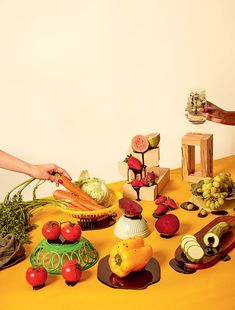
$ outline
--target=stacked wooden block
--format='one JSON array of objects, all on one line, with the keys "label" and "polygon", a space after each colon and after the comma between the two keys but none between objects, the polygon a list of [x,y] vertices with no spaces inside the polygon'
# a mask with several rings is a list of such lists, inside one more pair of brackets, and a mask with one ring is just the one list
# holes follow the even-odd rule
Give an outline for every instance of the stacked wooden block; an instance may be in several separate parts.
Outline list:
[{"label": "stacked wooden block", "polygon": [[[150,149],[143,153],[138,153],[133,150],[132,146],[130,146],[127,151],[126,156],[131,155],[138,159],[145,168],[145,172],[153,172],[157,175],[156,184],[151,186],[144,186],[140,187],[139,192],[139,196],[140,200],[154,201],[159,194],[170,178],[170,168],[164,168],[159,166],[160,155],[160,151],[159,146],[154,148],[150,148]],[[119,162],[119,172],[127,181],[123,187],[123,196],[133,200],[137,199],[136,191],[133,187],[130,182],[135,178],[133,171],[129,169],[127,164],[124,160]]]},{"label": "stacked wooden block", "polygon": [[[182,175],[183,181],[188,182],[197,182],[205,177],[213,177],[213,134],[191,133],[186,133],[182,138]],[[197,145],[200,149],[200,166],[198,170],[196,169],[195,162],[195,148]]]}]

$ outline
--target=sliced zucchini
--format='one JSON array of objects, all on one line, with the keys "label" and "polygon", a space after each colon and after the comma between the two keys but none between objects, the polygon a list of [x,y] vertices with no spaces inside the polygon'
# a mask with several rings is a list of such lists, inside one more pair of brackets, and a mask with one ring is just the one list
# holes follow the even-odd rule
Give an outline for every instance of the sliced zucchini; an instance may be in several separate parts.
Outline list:
[{"label": "sliced zucchini", "polygon": [[185,239],[185,238],[189,238],[189,237],[196,240],[196,237],[194,235],[190,234],[187,234],[183,236],[181,240],[181,241]]},{"label": "sliced zucchini", "polygon": [[204,256],[204,252],[201,246],[199,245],[191,245],[187,250],[186,257],[192,262],[196,262],[200,261],[200,259]]},{"label": "sliced zucchini", "polygon": [[187,253],[189,248],[193,245],[201,246],[200,245],[196,240],[192,240],[187,242],[186,243],[184,247],[184,252]]},{"label": "sliced zucchini", "polygon": [[181,242],[181,249],[184,251],[185,244],[190,241],[195,241],[197,240],[191,237],[186,237],[188,238],[184,238]]}]

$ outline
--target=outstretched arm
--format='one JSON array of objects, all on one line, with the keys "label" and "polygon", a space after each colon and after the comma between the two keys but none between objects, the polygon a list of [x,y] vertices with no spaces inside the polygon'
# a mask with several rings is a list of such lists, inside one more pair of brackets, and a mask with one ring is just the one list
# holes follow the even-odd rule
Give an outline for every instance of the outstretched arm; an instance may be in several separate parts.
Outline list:
[{"label": "outstretched arm", "polygon": [[47,164],[41,164],[37,165],[31,164],[20,159],[3,151],[0,150],[0,168],[1,168],[21,173],[23,173],[35,178],[45,180],[49,180],[58,184],[58,180],[59,178],[54,175],[52,174],[56,172],[57,172],[64,175],[70,179],[71,179],[70,175],[62,168],[53,163]]},{"label": "outstretched arm", "polygon": [[207,102],[204,108],[199,109],[201,112],[206,114],[207,116],[207,120],[218,123],[229,125],[235,125],[235,111],[228,111],[224,110],[219,107],[208,101]]}]

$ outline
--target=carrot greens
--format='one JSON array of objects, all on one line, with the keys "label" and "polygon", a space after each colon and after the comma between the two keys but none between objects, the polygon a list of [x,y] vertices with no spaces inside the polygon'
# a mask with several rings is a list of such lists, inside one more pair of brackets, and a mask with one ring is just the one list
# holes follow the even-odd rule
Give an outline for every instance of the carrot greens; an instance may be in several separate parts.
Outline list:
[{"label": "carrot greens", "polygon": [[68,204],[64,201],[57,201],[53,199],[45,198],[36,199],[36,191],[40,185],[44,183],[44,181],[38,181],[32,192],[33,196],[32,200],[25,201],[23,196],[23,192],[29,185],[35,181],[35,178],[30,178],[13,188],[5,197],[2,203],[0,203],[0,236],[4,237],[8,234],[12,234],[18,239],[21,244],[27,244],[31,242],[29,232],[36,228],[37,224],[31,223],[32,216],[41,208],[49,204],[58,205],[62,204],[66,206]]}]

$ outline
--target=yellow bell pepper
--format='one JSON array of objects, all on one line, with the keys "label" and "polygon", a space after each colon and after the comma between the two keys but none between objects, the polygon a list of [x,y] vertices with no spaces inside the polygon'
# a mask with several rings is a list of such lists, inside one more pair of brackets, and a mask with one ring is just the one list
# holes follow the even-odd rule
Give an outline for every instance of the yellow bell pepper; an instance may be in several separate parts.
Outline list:
[{"label": "yellow bell pepper", "polygon": [[134,237],[119,242],[111,248],[110,254],[108,262],[110,268],[113,273],[120,277],[125,277],[130,273],[136,271],[141,271],[148,263],[152,256],[152,247],[149,245],[144,245],[144,239],[140,237]]}]

